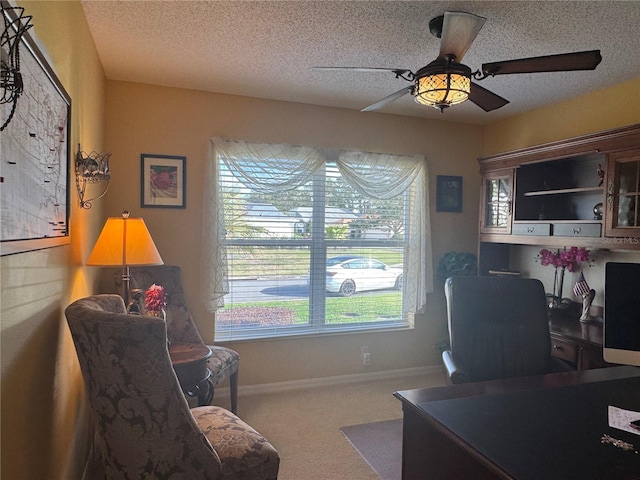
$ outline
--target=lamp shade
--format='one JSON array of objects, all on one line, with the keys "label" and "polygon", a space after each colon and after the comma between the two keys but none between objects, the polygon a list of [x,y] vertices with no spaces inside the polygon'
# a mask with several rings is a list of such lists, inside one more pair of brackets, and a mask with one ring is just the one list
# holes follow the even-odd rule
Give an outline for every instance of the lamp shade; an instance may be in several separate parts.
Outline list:
[{"label": "lamp shade", "polygon": [[124,266],[160,265],[164,263],[142,218],[128,218],[124,217],[109,217],[106,222],[100,235],[87,261],[87,265],[94,266]]},{"label": "lamp shade", "polygon": [[419,70],[416,74],[416,81],[414,87],[414,98],[417,103],[432,106],[442,111],[449,106],[458,104],[467,100],[470,94],[472,73],[468,66],[455,62],[455,55],[445,55],[444,57],[440,57]]},{"label": "lamp shade", "polygon": [[469,77],[456,73],[440,73],[438,74],[430,75],[420,78],[417,82],[417,87],[415,95],[415,101],[422,104],[440,108],[458,104],[464,102],[469,96],[471,83]]}]

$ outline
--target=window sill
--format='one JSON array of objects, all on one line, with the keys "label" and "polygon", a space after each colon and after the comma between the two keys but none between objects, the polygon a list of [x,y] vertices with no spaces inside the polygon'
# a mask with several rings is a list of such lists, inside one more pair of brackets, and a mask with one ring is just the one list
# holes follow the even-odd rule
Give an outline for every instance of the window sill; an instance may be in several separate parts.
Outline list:
[{"label": "window sill", "polygon": [[254,329],[232,330],[220,330],[215,332],[215,344],[222,344],[226,342],[269,340],[298,337],[321,336],[339,335],[378,332],[406,330],[413,329],[413,325],[408,322],[378,322],[370,324],[358,324],[324,325],[317,327],[305,325],[281,326],[270,328],[263,327]]}]

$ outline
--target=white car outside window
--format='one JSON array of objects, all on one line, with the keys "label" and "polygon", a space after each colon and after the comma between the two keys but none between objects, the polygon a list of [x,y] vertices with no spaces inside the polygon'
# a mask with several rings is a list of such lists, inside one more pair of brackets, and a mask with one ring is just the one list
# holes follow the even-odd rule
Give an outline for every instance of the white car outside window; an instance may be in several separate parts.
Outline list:
[{"label": "white car outside window", "polygon": [[403,273],[402,268],[391,267],[378,260],[352,256],[327,258],[326,279],[326,288],[327,292],[339,293],[345,296],[351,296],[357,291],[361,291],[396,288],[394,289],[402,289]]}]

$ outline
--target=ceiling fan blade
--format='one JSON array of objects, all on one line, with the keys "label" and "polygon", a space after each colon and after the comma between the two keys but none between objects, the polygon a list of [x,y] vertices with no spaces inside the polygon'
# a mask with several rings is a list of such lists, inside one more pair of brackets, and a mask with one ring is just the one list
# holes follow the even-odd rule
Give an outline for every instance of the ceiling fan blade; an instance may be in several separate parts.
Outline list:
[{"label": "ceiling fan blade", "polygon": [[493,75],[497,75],[527,73],[552,72],[584,70],[594,70],[602,59],[600,50],[587,51],[554,55],[535,57],[505,61],[482,64],[482,71],[486,76]]},{"label": "ceiling fan blade", "polygon": [[487,112],[500,108],[511,102],[490,91],[472,82],[470,91],[469,100]]},{"label": "ceiling fan blade", "polygon": [[387,96],[375,103],[361,110],[363,112],[377,110],[394,101],[409,93],[411,93],[414,87],[412,85],[404,88]]},{"label": "ceiling fan blade", "polygon": [[486,18],[463,12],[445,12],[443,21],[440,52],[439,57],[444,58],[448,55],[455,55],[455,62],[461,63],[462,59],[486,21]]},{"label": "ceiling fan blade", "polygon": [[364,67],[337,67],[317,66],[315,67],[311,67],[312,70],[333,71],[345,71],[368,72],[390,72],[394,73],[398,75],[402,75],[408,73],[412,73],[409,69],[391,68],[386,68]]}]

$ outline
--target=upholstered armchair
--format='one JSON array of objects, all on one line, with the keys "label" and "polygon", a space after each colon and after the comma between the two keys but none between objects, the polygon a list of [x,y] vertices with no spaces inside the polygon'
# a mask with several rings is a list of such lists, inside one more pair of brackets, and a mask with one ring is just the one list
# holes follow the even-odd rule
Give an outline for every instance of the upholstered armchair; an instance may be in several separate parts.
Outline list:
[{"label": "upholstered armchair", "polygon": [[169,479],[276,480],[279,467],[279,454],[264,437],[232,413],[220,407],[207,406],[190,409],[174,372],[167,348],[167,332],[164,320],[149,316],[127,315],[122,297],[115,295],[98,295],[78,300],[66,308],[65,312],[77,353],[91,409],[96,446],[103,465],[104,479]]},{"label": "upholstered armchair", "polygon": [[445,285],[450,343],[450,349],[443,352],[443,359],[451,383],[462,383],[534,375],[571,370],[567,364],[551,356],[551,344],[547,312],[547,304],[543,285],[539,280],[527,278],[461,276],[448,278]]},{"label": "upholstered armchair", "polygon": [[[163,265],[148,267],[130,267],[130,285],[132,289],[139,289],[146,290],[153,284],[164,286],[168,299],[166,311],[167,333],[170,343],[204,343],[187,305],[181,281],[181,272],[180,267]],[[239,356],[237,352],[225,347],[214,345],[209,345],[212,351],[212,356],[207,360],[208,367],[211,372],[211,381],[213,389],[229,377],[231,401],[231,411],[235,413],[237,409],[237,398],[239,363]]]}]

